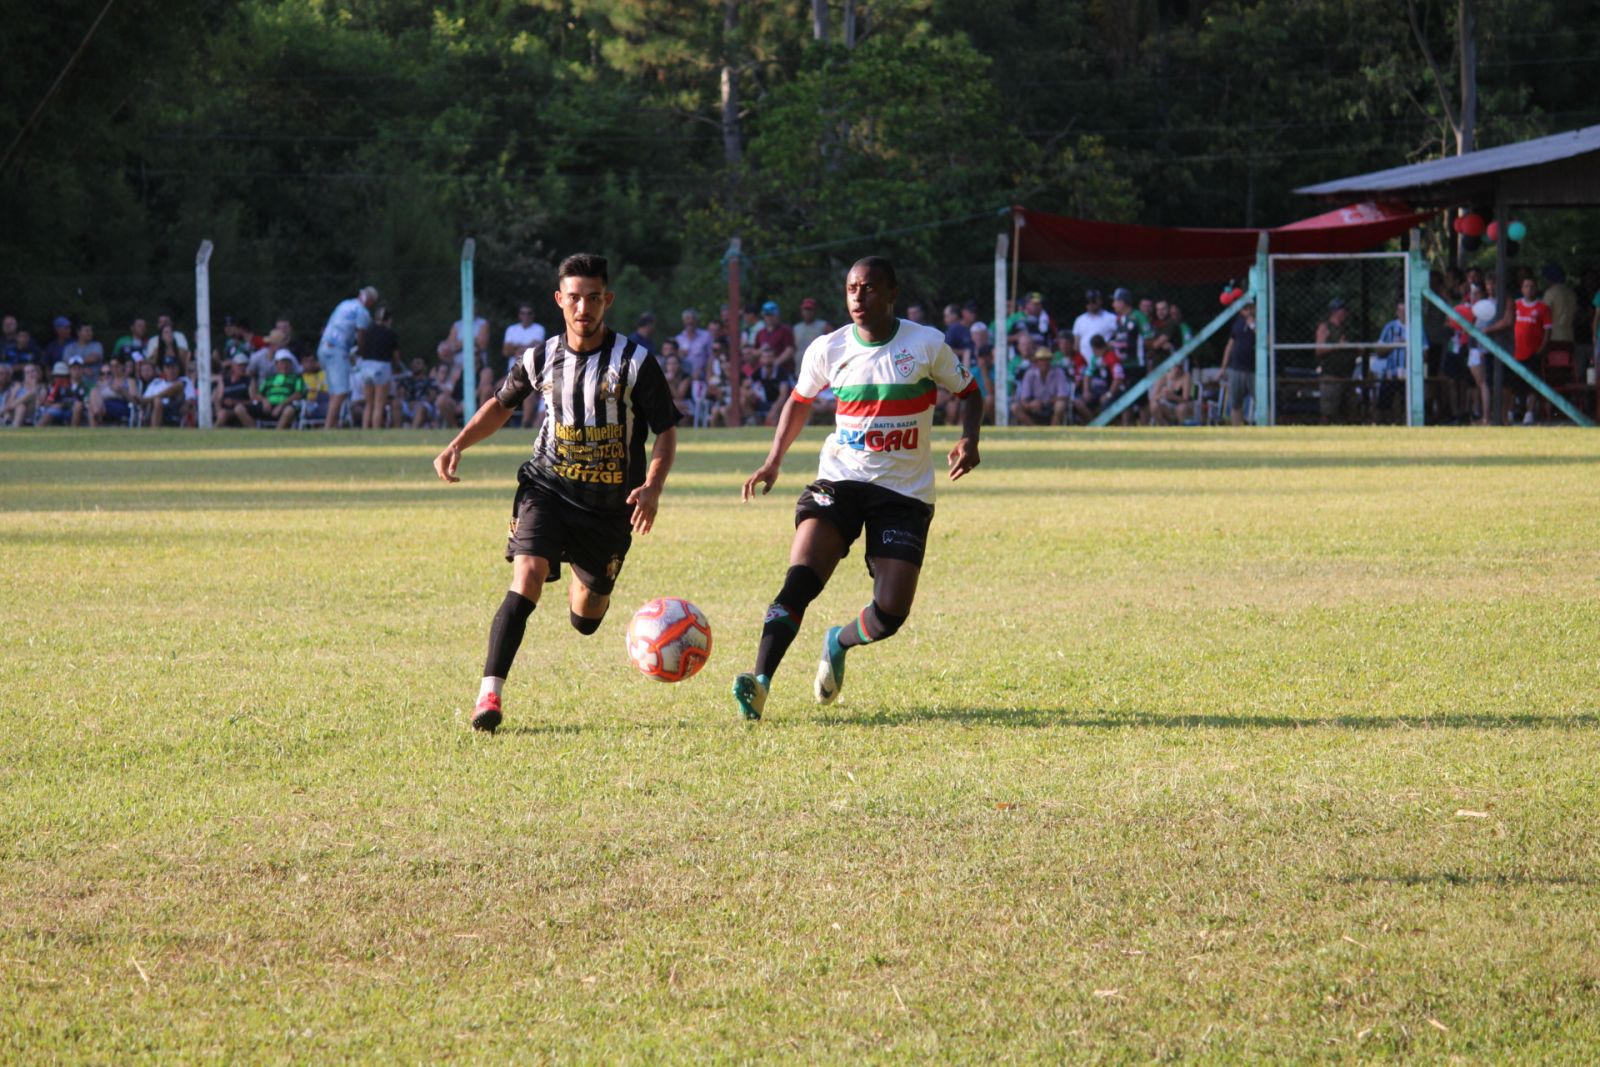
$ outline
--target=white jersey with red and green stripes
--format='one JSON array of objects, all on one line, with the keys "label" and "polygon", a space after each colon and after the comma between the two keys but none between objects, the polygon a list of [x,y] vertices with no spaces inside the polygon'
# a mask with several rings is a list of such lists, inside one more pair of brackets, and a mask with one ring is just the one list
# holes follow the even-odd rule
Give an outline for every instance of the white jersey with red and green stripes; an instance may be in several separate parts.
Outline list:
[{"label": "white jersey with red and green stripes", "polygon": [[837,401],[835,429],[822,446],[818,479],[869,482],[932,505],[935,496],[930,440],[937,386],[963,397],[977,386],[945,341],[942,331],[901,319],[896,332],[887,342],[865,342],[852,324],[817,338],[805,350],[793,395],[798,402],[809,403],[825,388],[831,387]]}]

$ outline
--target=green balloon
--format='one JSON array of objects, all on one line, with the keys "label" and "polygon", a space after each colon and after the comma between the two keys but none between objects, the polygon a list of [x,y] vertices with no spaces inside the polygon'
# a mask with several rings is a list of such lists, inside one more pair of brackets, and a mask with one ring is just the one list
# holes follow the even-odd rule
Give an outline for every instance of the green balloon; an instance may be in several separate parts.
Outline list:
[{"label": "green balloon", "polygon": [[1520,221],[1512,221],[1507,227],[1507,236],[1512,241],[1520,241],[1525,238],[1527,231],[1526,225]]}]

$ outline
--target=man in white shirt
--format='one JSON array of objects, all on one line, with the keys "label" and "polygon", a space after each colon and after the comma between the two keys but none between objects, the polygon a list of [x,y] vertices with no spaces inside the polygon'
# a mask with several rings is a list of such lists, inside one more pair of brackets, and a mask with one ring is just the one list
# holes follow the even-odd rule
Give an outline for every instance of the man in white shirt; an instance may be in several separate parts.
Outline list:
[{"label": "man in white shirt", "polygon": [[359,348],[366,329],[372,322],[370,311],[378,302],[378,290],[367,285],[361,289],[357,296],[340,302],[328,319],[316,353],[327,377],[329,397],[324,429],[338,428],[341,408],[351,392],[351,353]]},{"label": "man in white shirt", "polygon": [[1096,335],[1109,339],[1117,328],[1117,316],[1103,307],[1102,293],[1096,289],[1088,289],[1085,295],[1086,310],[1076,318],[1072,329],[1076,351],[1083,353],[1090,352],[1090,340]]},{"label": "man in white shirt", "polygon": [[709,332],[699,328],[697,309],[689,308],[682,312],[683,329],[674,339],[678,342],[680,358],[691,378],[703,378],[711,354],[712,338]]},{"label": "man in white shirt", "polygon": [[[508,370],[527,349],[543,344],[547,338],[545,328],[534,320],[534,309],[531,303],[524,302],[518,306],[516,322],[507,326],[503,336],[502,351]],[[535,391],[522,405],[521,422],[522,428],[533,428],[542,399],[542,394]]]}]

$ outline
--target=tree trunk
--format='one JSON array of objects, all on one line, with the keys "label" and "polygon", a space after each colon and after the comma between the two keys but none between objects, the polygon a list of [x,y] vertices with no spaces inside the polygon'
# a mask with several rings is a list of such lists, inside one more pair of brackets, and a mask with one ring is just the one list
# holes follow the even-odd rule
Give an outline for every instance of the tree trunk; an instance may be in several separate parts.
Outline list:
[{"label": "tree trunk", "polygon": [[1459,128],[1457,132],[1458,156],[1475,151],[1475,133],[1477,98],[1475,22],[1471,7],[1471,0],[1459,0],[1458,13],[1458,54],[1460,73],[1460,109]]},{"label": "tree trunk", "polygon": [[857,14],[855,0],[844,0],[844,41],[846,49],[855,49],[857,38]]},{"label": "tree trunk", "polygon": [[812,5],[813,35],[815,41],[824,43],[827,39],[829,28],[829,17],[828,0],[813,0]]},{"label": "tree trunk", "polygon": [[721,125],[725,162],[730,169],[738,167],[742,158],[742,146],[739,117],[738,75],[734,52],[734,42],[738,16],[738,0],[724,0],[723,37],[723,60],[720,83],[721,109]]}]

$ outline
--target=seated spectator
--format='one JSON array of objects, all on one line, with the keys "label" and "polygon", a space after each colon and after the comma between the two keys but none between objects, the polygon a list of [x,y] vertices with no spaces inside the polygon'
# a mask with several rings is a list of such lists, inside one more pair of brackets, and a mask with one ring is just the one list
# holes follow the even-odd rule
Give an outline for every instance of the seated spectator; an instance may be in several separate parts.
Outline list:
[{"label": "seated spectator", "polygon": [[146,358],[154,358],[156,354],[152,350],[155,341],[165,329],[170,327],[174,346],[183,353],[187,353],[191,351],[188,339],[184,333],[176,328],[175,322],[171,315],[163,313],[157,316],[156,323],[156,337],[146,344]]},{"label": "seated spectator", "polygon": [[780,308],[777,302],[769,300],[762,305],[763,326],[757,333],[755,340],[757,347],[766,346],[771,348],[773,355],[773,366],[780,379],[794,380],[797,354],[795,334],[789,326],[780,321]]},{"label": "seated spectator", "polygon": [[913,302],[907,305],[906,316],[908,320],[918,324],[926,324],[926,310],[923,304],[919,302]]},{"label": "seated spectator", "polygon": [[[139,401],[147,425],[153,428],[165,426],[178,427],[190,424],[194,412],[197,395],[192,382],[182,374],[182,366],[177,356],[165,356],[160,363],[160,376],[149,383]],[[146,363],[154,362],[147,357]]]},{"label": "seated spectator", "polygon": [[80,425],[85,417],[87,389],[83,382],[83,363],[69,365],[59,360],[53,365],[51,379],[39,403],[36,425],[41,427],[53,425]]},{"label": "seated spectator", "polygon": [[401,380],[399,396],[401,418],[414,430],[434,426],[438,416],[438,410],[434,402],[438,387],[429,374],[425,361],[420,357],[413,357],[410,362],[410,374]]},{"label": "seated spectator", "polygon": [[691,380],[691,399],[697,414],[697,425],[727,426],[727,408],[730,398],[726,369],[728,356],[726,340],[719,339],[713,342],[711,355],[706,365],[704,377]]},{"label": "seated spectator", "polygon": [[54,363],[65,361],[66,357],[66,348],[73,340],[73,334],[71,320],[64,316],[58,316],[53,321],[54,336],[44,347],[44,361],[53,366]]},{"label": "seated spectator", "polygon": [[676,406],[683,417],[692,420],[694,413],[693,399],[691,395],[692,380],[684,370],[682,362],[676,354],[663,356],[662,368],[670,393]]},{"label": "seated spectator", "polygon": [[[994,386],[993,347],[989,342],[989,329],[982,321],[975,321],[968,327],[972,340],[973,358],[969,366],[984,404],[984,419],[989,425],[994,423]],[[945,419],[947,424],[959,425],[961,420],[961,402],[952,397],[946,400]]]},{"label": "seated spectator", "polygon": [[106,371],[91,394],[89,404],[90,425],[96,427],[112,424],[127,424],[139,394],[136,384],[128,373],[128,358],[114,351],[106,364]]},{"label": "seated spectator", "polygon": [[1064,328],[1056,331],[1052,352],[1052,366],[1061,368],[1070,375],[1076,364],[1076,354],[1074,337],[1070,329]]},{"label": "seated spectator", "polygon": [[7,349],[12,345],[19,328],[19,322],[13,314],[4,314],[0,319],[0,351]]},{"label": "seated spectator", "polygon": [[462,387],[461,366],[454,358],[441,356],[441,360],[430,373],[436,389],[433,402],[442,425],[446,427],[461,426],[462,407],[460,396]]},{"label": "seated spectator", "polygon": [[133,366],[145,358],[145,350],[148,340],[146,320],[142,318],[135,318],[130,324],[128,333],[118,338],[112,347],[111,354],[122,358],[131,375]]},{"label": "seated spectator", "polygon": [[[302,421],[319,422],[325,419],[328,411],[328,387],[327,374],[321,367],[319,358],[314,350],[307,352],[303,360],[295,367],[304,382],[305,398],[301,403]],[[260,381],[252,377],[259,393]],[[256,358],[252,355],[252,368]]]},{"label": "seated spectator", "polygon": [[[479,406],[493,393],[494,379],[488,368],[488,357],[490,343],[489,324],[485,318],[475,317],[473,325],[474,364],[476,375],[476,401]],[[459,394],[464,382],[465,356],[465,346],[461,337],[461,321],[452,322],[446,338],[437,345],[437,354],[441,360],[448,360],[455,369],[455,380],[452,386],[453,391]],[[463,404],[469,398],[459,397]]]},{"label": "seated spectator", "polygon": [[246,406],[248,417],[259,422],[275,422],[278,430],[288,429],[298,413],[297,403],[305,398],[305,383],[303,377],[294,371],[290,354],[285,350],[280,350],[276,355],[273,374],[255,391],[255,395]]},{"label": "seated spectator", "polygon": [[249,428],[253,424],[248,409],[252,396],[252,383],[248,371],[251,357],[241,351],[232,356],[226,364],[223,375],[217,382],[213,390],[214,425],[221,428],[231,422],[241,427]]},{"label": "seated spectator", "polygon": [[1160,426],[1183,425],[1189,422],[1194,411],[1193,394],[1193,382],[1187,360],[1181,360],[1154,382],[1150,391],[1152,420],[1154,425]]},{"label": "seated spectator", "polygon": [[656,318],[653,312],[646,310],[637,317],[633,332],[628,335],[628,339],[643,347],[656,352],[657,344],[655,337],[656,325]]},{"label": "seated spectator", "polygon": [[775,424],[783,404],[794,384],[792,379],[779,367],[776,354],[770,344],[759,347],[756,370],[745,383],[742,401],[746,425]]},{"label": "seated spectator", "polygon": [[39,365],[32,362],[21,364],[20,372],[14,372],[12,382],[4,393],[0,393],[0,423],[13,427],[32,425],[40,401],[44,393]]},{"label": "seated spectator", "polygon": [[27,364],[42,365],[44,359],[42,351],[33,340],[30,331],[19,328],[15,333],[11,342],[0,355],[9,366],[18,367]]},{"label": "seated spectator", "polygon": [[1120,359],[1104,337],[1097,334],[1090,337],[1087,354],[1079,352],[1077,364],[1078,385],[1074,406],[1079,416],[1086,422],[1091,421],[1112,403],[1125,387],[1125,378]]},{"label": "seated spectator", "polygon": [[961,309],[953,303],[944,307],[945,342],[964,366],[970,366],[972,351],[972,340],[970,327],[963,321]]},{"label": "seated spectator", "polygon": [[83,323],[78,326],[75,340],[64,348],[64,359],[70,366],[75,363],[84,364],[84,376],[91,386],[97,381],[104,361],[104,350],[100,342],[94,339],[94,327],[88,323]]},{"label": "seated spectator", "polygon": [[150,341],[146,348],[146,359],[150,360],[159,370],[168,359],[175,360],[185,375],[190,367],[192,357],[185,338],[183,343],[179,343],[179,336],[169,319],[160,329],[159,333]]},{"label": "seated spectator", "polygon": [[805,297],[800,303],[800,320],[791,327],[798,359],[802,359],[806,350],[815,339],[832,331],[832,326],[826,321],[818,317],[818,303],[813,297]]},{"label": "seated spectator", "polygon": [[[688,307],[681,312],[682,331],[673,338],[687,374],[691,378],[703,375],[705,364],[709,359],[714,338],[710,332],[700,328],[698,310]],[[662,359],[668,354],[667,343],[664,338],[661,349]]]},{"label": "seated spectator", "polygon": [[1032,365],[1023,373],[1012,408],[1012,419],[1020,425],[1062,425],[1066,417],[1072,391],[1064,370],[1052,365],[1052,351],[1039,347],[1031,353]]}]

